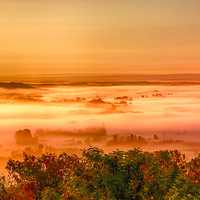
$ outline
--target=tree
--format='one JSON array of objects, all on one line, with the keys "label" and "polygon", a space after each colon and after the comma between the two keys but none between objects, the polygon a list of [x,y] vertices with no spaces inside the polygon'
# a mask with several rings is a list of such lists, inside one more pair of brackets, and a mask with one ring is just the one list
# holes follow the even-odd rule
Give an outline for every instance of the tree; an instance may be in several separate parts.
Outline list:
[{"label": "tree", "polygon": [[111,153],[104,153],[101,149],[95,148],[90,148],[83,151],[82,156],[68,155],[64,153],[59,155],[51,154],[47,154],[37,157],[24,154],[23,161],[8,160],[7,168],[12,179],[12,183],[8,184],[3,177],[0,180],[0,199],[5,200],[19,200],[23,199],[30,200],[103,200],[190,200],[195,200],[199,199],[200,193],[199,171],[200,163],[200,155],[187,163],[184,155],[177,151],[160,151],[151,153],[142,151],[135,149],[128,151],[115,151]]}]

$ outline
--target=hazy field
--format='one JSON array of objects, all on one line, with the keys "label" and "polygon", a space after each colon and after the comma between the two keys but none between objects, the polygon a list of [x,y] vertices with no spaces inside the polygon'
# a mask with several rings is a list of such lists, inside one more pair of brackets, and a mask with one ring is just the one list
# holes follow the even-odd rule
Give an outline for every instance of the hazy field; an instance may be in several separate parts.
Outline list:
[{"label": "hazy field", "polygon": [[[81,152],[79,150],[91,146],[99,146],[107,151],[111,151],[115,149],[126,149],[137,147],[150,151],[165,149],[178,149],[190,157],[196,156],[199,152],[199,145],[200,139],[199,135],[200,125],[199,121],[200,105],[200,86],[197,84],[172,84],[156,84],[150,83],[143,84],[138,80],[140,82],[126,84],[122,83],[117,85],[88,82],[88,84],[68,84],[61,81],[53,84],[37,82],[29,82],[25,84],[19,83],[1,82],[0,95],[0,104],[1,158],[3,165],[9,156],[19,158],[22,151],[26,151],[38,153],[38,145],[42,143],[42,151],[51,151],[58,152],[67,151],[73,153]],[[37,143],[24,145],[16,145],[15,134],[17,130],[26,128],[32,130],[32,136],[38,138]],[[141,136],[146,141],[129,141],[131,135]],[[158,136],[157,140],[152,139],[154,135]],[[83,135],[75,134],[82,132]],[[104,129],[106,133],[100,132]],[[31,146],[32,149],[26,149]]]},{"label": "hazy field", "polygon": [[200,129],[199,118],[200,104],[199,100],[200,96],[199,90],[200,86],[163,86],[159,85],[141,86],[134,85],[122,86],[87,86],[45,85],[34,85],[34,88],[0,88],[0,123],[1,137],[5,138],[9,136],[18,129],[23,128],[28,128],[33,130],[40,129],[71,129],[82,128],[90,126],[105,126],[109,132],[139,132],[147,134],[155,133],[160,134],[165,139],[171,139],[171,136],[177,139],[198,140],[198,132]]}]

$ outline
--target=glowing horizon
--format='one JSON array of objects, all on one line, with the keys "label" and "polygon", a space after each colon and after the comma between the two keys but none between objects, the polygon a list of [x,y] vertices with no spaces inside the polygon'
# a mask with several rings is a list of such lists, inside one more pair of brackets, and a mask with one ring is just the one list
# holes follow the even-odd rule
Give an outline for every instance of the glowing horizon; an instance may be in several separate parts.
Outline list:
[{"label": "glowing horizon", "polygon": [[83,1],[79,0],[73,1],[66,1],[62,0],[56,1],[21,1],[14,0],[10,1],[1,0],[0,5],[0,24],[1,28],[0,37],[0,74],[12,74],[62,73],[78,72],[111,73],[121,72],[145,74],[186,73],[200,73],[200,41],[199,37],[200,33],[200,19],[199,14],[200,4],[198,0],[165,2],[157,0],[149,2],[142,0],[130,1],[132,0],[126,0],[122,2],[117,0],[105,1]]}]

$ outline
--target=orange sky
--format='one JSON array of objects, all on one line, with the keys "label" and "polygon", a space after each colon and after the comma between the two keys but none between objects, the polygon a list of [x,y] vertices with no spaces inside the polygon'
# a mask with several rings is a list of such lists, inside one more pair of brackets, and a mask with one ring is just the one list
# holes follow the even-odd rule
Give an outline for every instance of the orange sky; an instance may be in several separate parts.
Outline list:
[{"label": "orange sky", "polygon": [[55,1],[51,0],[0,0],[0,74],[41,73],[93,72],[116,73],[124,72],[139,73],[200,73],[200,0],[177,0],[169,1],[153,0],[149,1],[143,0],[77,0],[59,0]]}]

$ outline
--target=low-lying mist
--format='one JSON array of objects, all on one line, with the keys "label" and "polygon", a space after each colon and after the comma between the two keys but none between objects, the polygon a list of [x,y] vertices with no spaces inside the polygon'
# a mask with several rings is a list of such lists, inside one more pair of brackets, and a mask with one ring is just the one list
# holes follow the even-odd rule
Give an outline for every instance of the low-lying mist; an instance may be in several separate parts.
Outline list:
[{"label": "low-lying mist", "polygon": [[[56,84],[57,85],[43,84],[24,84],[8,83],[0,86],[0,129],[1,133],[0,138],[0,157],[3,163],[10,157],[20,158],[23,151],[34,153],[38,153],[51,151],[56,153],[63,152],[79,153],[81,150],[90,146],[97,146],[107,151],[111,151],[115,149],[127,149],[135,147],[150,151],[165,149],[178,149],[187,154],[189,159],[199,152],[199,144],[200,140],[198,136],[200,131],[199,117],[200,109],[199,101],[200,97],[198,84],[194,86],[154,85],[135,85],[113,86],[76,86]],[[21,140],[16,138],[16,131],[19,131]],[[22,134],[25,128],[25,135]]]}]

